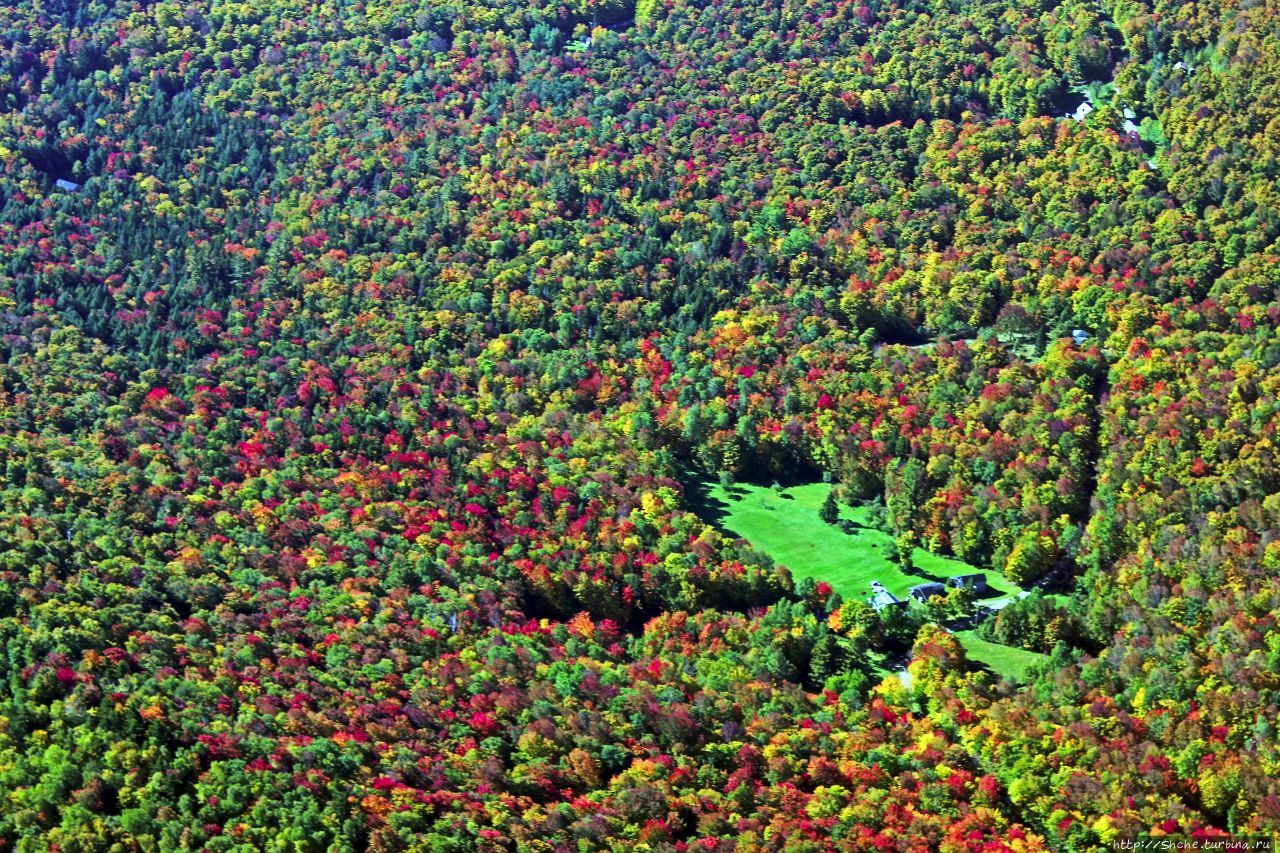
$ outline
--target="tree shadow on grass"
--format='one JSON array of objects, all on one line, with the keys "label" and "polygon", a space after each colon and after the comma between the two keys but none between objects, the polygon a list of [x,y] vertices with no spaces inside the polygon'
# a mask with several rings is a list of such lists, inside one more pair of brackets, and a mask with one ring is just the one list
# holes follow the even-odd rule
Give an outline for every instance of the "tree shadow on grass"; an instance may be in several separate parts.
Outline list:
[{"label": "tree shadow on grass", "polygon": [[985,673],[992,677],[995,682],[1008,681],[1014,684],[1019,683],[1014,680],[1003,676],[986,663],[972,658],[966,658],[966,662],[968,669],[972,671]]},{"label": "tree shadow on grass", "polygon": [[946,586],[948,578],[944,576],[940,576],[929,572],[912,562],[911,566],[906,566],[898,565],[904,575],[921,578],[921,583],[928,582],[938,583]]},{"label": "tree shadow on grass", "polygon": [[[848,519],[840,519],[837,526],[846,534],[852,536],[857,536],[867,531],[874,532],[884,532],[877,528],[869,525],[863,524],[857,521]],[[878,543],[871,543],[878,547]]]},{"label": "tree shadow on grass", "polygon": [[[728,529],[727,524],[729,505],[711,494],[711,487],[709,482],[699,479],[689,479],[685,484],[684,496],[689,509],[706,523],[724,535],[737,539],[739,535]],[[730,487],[727,492],[736,499],[746,494],[745,490],[735,487]]]}]

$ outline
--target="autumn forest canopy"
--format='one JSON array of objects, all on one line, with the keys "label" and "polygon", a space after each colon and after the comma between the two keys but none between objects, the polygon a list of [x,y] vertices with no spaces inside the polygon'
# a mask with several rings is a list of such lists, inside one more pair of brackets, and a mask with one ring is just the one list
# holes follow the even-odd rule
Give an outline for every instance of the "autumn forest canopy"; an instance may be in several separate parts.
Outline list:
[{"label": "autumn forest canopy", "polygon": [[1094,851],[1119,838],[1280,832],[1280,28],[1280,0],[18,0],[0,5],[0,851],[93,851]]}]

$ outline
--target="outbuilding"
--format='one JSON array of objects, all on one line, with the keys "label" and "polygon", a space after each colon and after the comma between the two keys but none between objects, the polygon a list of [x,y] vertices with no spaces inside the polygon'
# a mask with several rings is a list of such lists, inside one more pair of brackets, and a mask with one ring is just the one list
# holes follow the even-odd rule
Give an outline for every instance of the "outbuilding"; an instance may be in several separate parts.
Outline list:
[{"label": "outbuilding", "polygon": [[908,595],[917,601],[924,602],[933,596],[946,596],[946,588],[940,583],[930,582],[911,587],[908,591]]},{"label": "outbuilding", "polygon": [[884,589],[880,589],[873,592],[869,598],[870,605],[876,610],[883,610],[887,608],[902,608],[906,603]]},{"label": "outbuilding", "polygon": [[989,589],[988,583],[984,573],[974,573],[972,574],[959,575],[951,578],[947,581],[947,586],[955,588],[964,588],[969,590],[976,594],[985,594]]}]

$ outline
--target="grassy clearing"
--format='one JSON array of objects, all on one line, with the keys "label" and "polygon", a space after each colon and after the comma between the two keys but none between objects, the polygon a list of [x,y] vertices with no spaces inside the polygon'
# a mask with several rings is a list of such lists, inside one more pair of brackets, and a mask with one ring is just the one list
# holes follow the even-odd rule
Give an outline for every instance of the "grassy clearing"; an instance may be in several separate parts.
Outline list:
[{"label": "grassy clearing", "polygon": [[[831,486],[821,483],[793,486],[777,492],[770,488],[751,484],[737,484],[727,489],[717,484],[703,483],[690,490],[689,496],[694,510],[703,518],[735,536],[741,537],[789,569],[795,579],[809,577],[827,582],[846,599],[866,599],[871,581],[878,581],[895,596],[904,597],[911,586],[930,581],[944,582],[949,577],[980,571],[965,562],[916,549],[913,555],[914,568],[908,573],[890,558],[894,544],[891,535],[871,526],[868,508],[841,507],[841,520],[848,523],[841,526],[824,523],[818,513]],[[984,600],[994,600],[1020,592],[1020,588],[997,573],[984,570],[992,590]]]},{"label": "grassy clearing", "polygon": [[1025,681],[1028,669],[1034,665],[1049,660],[1046,655],[988,641],[979,637],[976,631],[957,631],[956,636],[964,648],[969,659],[984,665],[997,674],[1011,681],[1018,682]]},{"label": "grassy clearing", "polygon": [[[893,537],[871,525],[870,510],[865,507],[840,507],[841,526],[823,523],[819,512],[831,486],[821,483],[795,485],[778,491],[761,485],[736,484],[727,489],[713,482],[692,483],[686,494],[692,507],[702,518],[732,536],[741,537],[790,570],[794,579],[809,577],[827,582],[847,600],[866,600],[873,580],[903,599],[911,586],[930,581],[944,582],[949,577],[981,571],[965,562],[915,549],[912,569],[907,573],[889,557],[893,552]],[[956,633],[971,660],[1012,681],[1023,681],[1028,668],[1046,656],[982,640],[971,630]],[[993,570],[983,570],[991,589],[983,602],[994,605],[1021,592],[1021,588]]]}]

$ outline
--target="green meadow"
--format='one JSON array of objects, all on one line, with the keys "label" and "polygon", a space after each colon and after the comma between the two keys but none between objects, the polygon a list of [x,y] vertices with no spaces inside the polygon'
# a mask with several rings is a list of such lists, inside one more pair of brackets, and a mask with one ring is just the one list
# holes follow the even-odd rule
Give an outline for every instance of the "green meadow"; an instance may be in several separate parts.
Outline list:
[{"label": "green meadow", "polygon": [[[962,561],[916,549],[908,572],[892,559],[893,538],[873,524],[871,507],[840,506],[840,525],[824,523],[819,512],[831,486],[823,483],[800,484],[780,489],[742,482],[727,487],[703,480],[692,484],[687,493],[692,508],[705,520],[730,535],[740,537],[788,568],[794,579],[811,578],[829,583],[845,600],[867,600],[872,580],[879,582],[896,597],[905,598],[910,587],[930,581],[944,582],[951,577],[980,571],[985,574],[991,590],[980,600],[990,606],[1021,592],[1021,588],[997,572],[977,568]],[[985,641],[971,631],[961,631],[956,634],[973,660],[1012,680],[1023,680],[1028,667],[1045,656]]]},{"label": "green meadow", "polygon": [[980,571],[985,574],[992,591],[983,599],[989,603],[1020,592],[1020,588],[994,571],[982,570],[957,559],[940,556],[918,548],[913,552],[913,568],[907,573],[892,559],[893,537],[872,525],[870,508],[840,506],[841,525],[826,524],[820,517],[820,509],[831,486],[823,483],[796,485],[777,491],[769,487],[744,483],[725,488],[717,483],[702,483],[690,491],[691,504],[701,517],[733,535],[741,537],[789,569],[796,580],[807,577],[827,582],[846,599],[867,598],[871,581],[877,581],[900,599],[914,585]]},{"label": "green meadow", "polygon": [[1034,665],[1049,660],[1047,655],[984,640],[973,630],[957,631],[955,635],[963,646],[970,660],[984,665],[994,672],[1014,682],[1025,681],[1028,670]]}]

